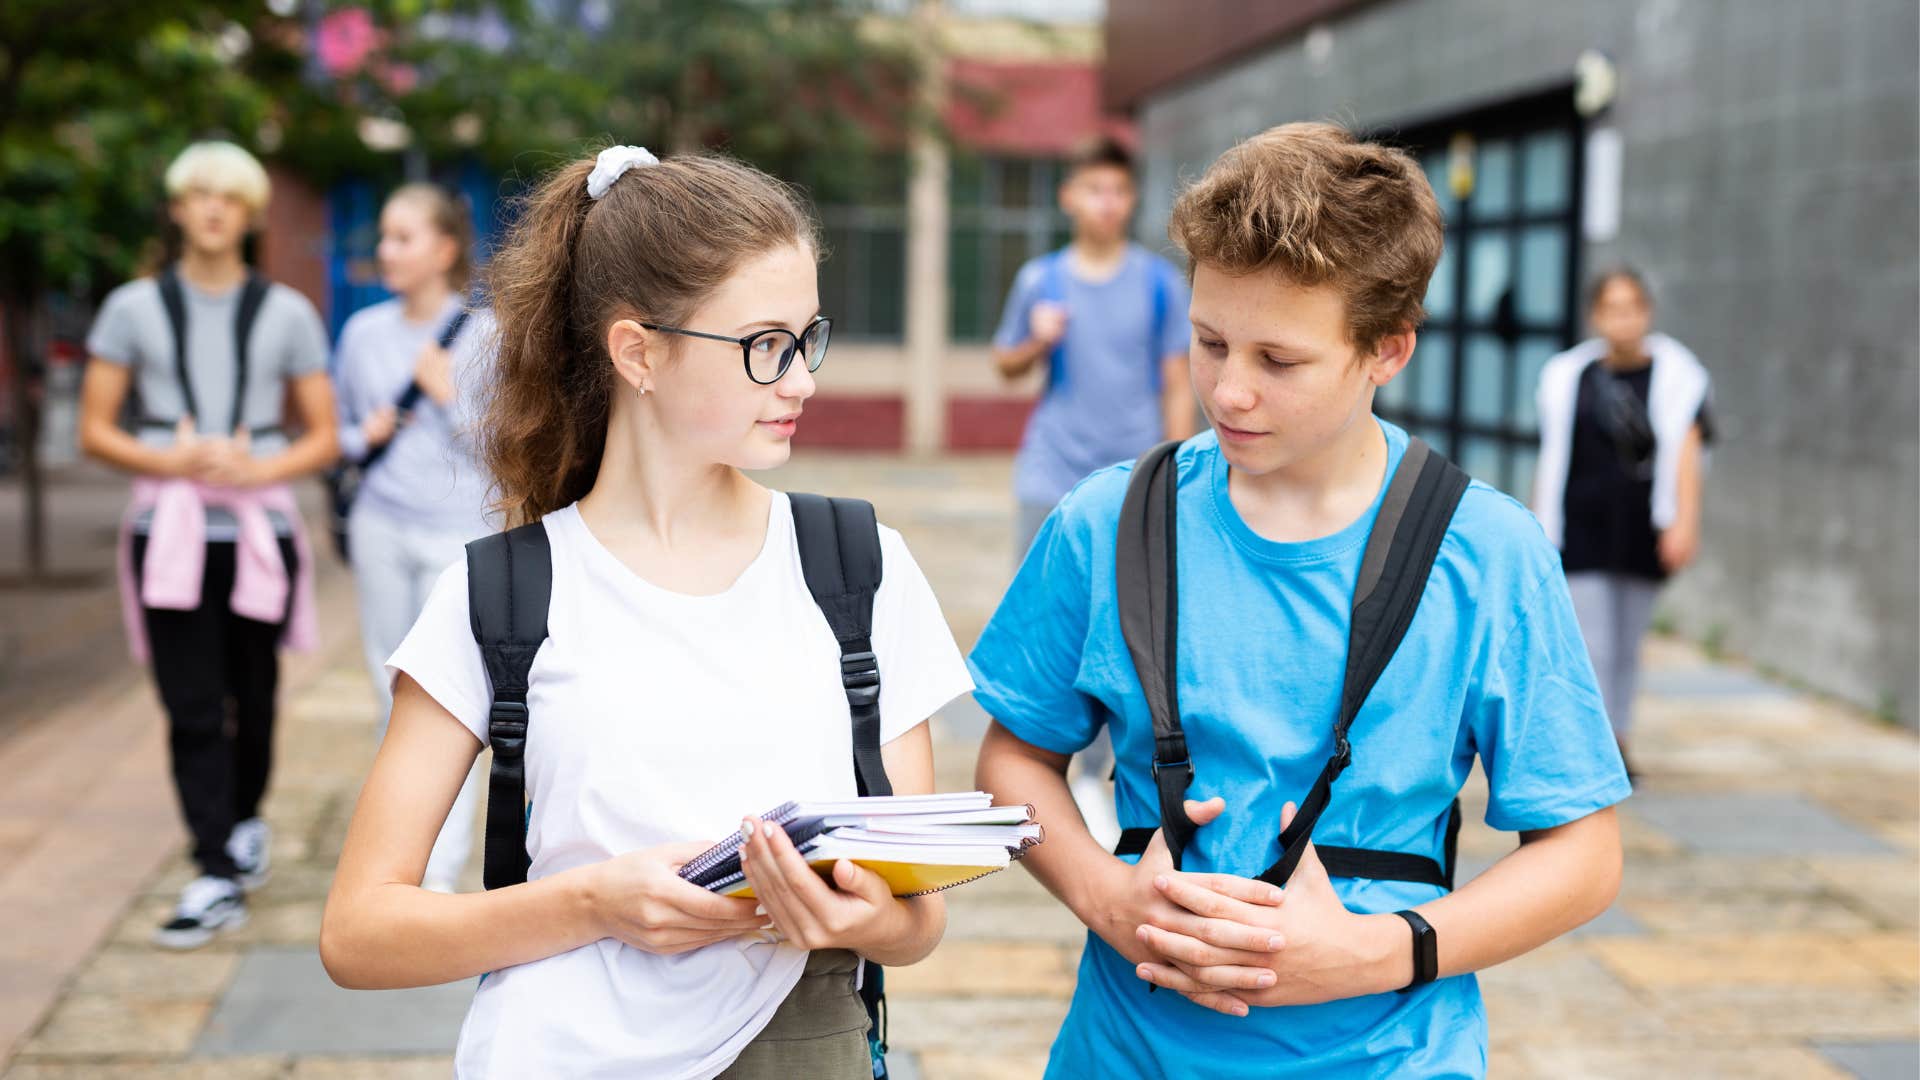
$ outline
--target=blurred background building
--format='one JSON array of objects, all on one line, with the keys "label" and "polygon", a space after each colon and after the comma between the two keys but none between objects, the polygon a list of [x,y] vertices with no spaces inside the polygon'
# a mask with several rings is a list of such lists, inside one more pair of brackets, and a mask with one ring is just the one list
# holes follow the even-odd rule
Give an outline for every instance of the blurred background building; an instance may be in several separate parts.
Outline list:
[{"label": "blurred background building", "polygon": [[[1450,232],[1417,362],[1382,395],[1381,411],[1432,440],[1480,477],[1525,498],[1534,456],[1533,380],[1544,359],[1584,336],[1582,286],[1592,271],[1621,260],[1645,270],[1657,295],[1657,324],[1691,346],[1716,374],[1718,432],[1701,562],[1671,589],[1663,619],[1687,635],[1911,724],[1920,713],[1920,364],[1913,327],[1920,288],[1917,11],[1910,0],[1635,0],[1186,0],[795,0],[791,3],[557,0],[528,5],[365,6],[316,0],[178,0],[47,43],[48,65],[122,42],[129,70],[72,100],[24,98],[0,134],[28,153],[0,191],[18,212],[0,220],[1,284],[28,348],[0,345],[0,424],[13,433],[15,475],[73,460],[73,409],[91,300],[153,259],[130,245],[157,230],[160,167],[191,136],[226,133],[268,159],[276,193],[257,255],[268,273],[312,296],[333,327],[380,295],[372,260],[379,197],[401,178],[434,178],[467,193],[484,250],[502,229],[510,195],[553,161],[611,137],[677,150],[717,145],[803,184],[819,205],[827,240],[821,299],[837,319],[835,359],[801,440],[808,446],[932,452],[1015,446],[1038,383],[1002,384],[985,346],[1018,265],[1067,238],[1054,196],[1062,159],[1096,132],[1138,144],[1142,157],[1141,242],[1164,251],[1166,214],[1177,185],[1238,139],[1288,119],[1331,118],[1400,142],[1419,154],[1444,205]],[[26,483],[27,577],[44,563],[38,481]],[[5,16],[37,28],[36,0]],[[153,111],[153,86],[169,86],[166,113]]]},{"label": "blurred background building", "polygon": [[1394,139],[1420,155],[1448,218],[1447,252],[1426,300],[1432,314],[1412,366],[1382,395],[1381,411],[1432,441],[1480,478],[1526,499],[1535,449],[1534,380],[1544,359],[1582,337],[1587,275],[1621,260],[1643,269],[1657,297],[1656,326],[1691,346],[1714,373],[1718,438],[1707,486],[1701,560],[1667,594],[1664,617],[1681,631],[1814,686],[1913,722],[1920,646],[1920,358],[1914,337],[1920,269],[1920,114],[1916,108],[1920,15],[1908,0],[1644,0],[1606,4],[1580,0],[1297,0],[1282,2],[1111,0],[1106,23],[1105,102],[1137,119],[1145,171],[1139,237],[1160,244],[1175,187],[1240,138],[1279,122],[1329,117]]}]

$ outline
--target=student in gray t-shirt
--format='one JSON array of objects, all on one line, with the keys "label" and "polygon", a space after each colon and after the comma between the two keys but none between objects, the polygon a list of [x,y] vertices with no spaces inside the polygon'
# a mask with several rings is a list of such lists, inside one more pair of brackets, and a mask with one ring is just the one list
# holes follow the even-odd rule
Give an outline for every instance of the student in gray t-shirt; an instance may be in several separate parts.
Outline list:
[{"label": "student in gray t-shirt", "polygon": [[[1016,507],[1015,559],[1023,559],[1051,509],[1078,482],[1101,467],[1133,459],[1163,439],[1190,437],[1198,427],[1188,368],[1188,295],[1183,276],[1168,261],[1127,240],[1127,228],[1137,201],[1130,154],[1115,142],[1100,140],[1074,157],[1059,191],[1060,205],[1074,225],[1070,246],[1028,262],[1017,274],[993,342],[995,362],[1004,377],[1017,378],[1044,361],[1047,385],[1030,418],[1014,464]],[[1111,845],[1120,832],[1108,780],[1113,754],[1104,734],[1083,753],[1071,789],[1093,834]]]},{"label": "student in gray t-shirt", "polygon": [[[80,439],[82,451],[134,476],[134,504],[123,549],[122,582],[135,658],[147,658],[169,719],[172,772],[201,875],[185,886],[174,915],[154,934],[157,945],[193,948],[247,919],[243,890],[265,883],[269,834],[258,814],[271,766],[279,647],[312,638],[310,568],[298,565],[304,539],[289,481],[325,468],[337,455],[325,330],[313,305],[296,291],[255,278],[242,258],[244,236],[263,219],[270,188],[265,171],[247,152],[229,143],[198,143],[184,150],[165,174],[172,221],[180,237],[180,257],[160,278],[129,282],[109,294],[88,337],[89,360],[82,388]],[[177,349],[161,280],[177,284],[185,350]],[[246,334],[246,364],[239,364],[239,313],[258,303]],[[130,393],[137,405],[134,432],[118,423]],[[272,528],[243,528],[261,520]]]}]

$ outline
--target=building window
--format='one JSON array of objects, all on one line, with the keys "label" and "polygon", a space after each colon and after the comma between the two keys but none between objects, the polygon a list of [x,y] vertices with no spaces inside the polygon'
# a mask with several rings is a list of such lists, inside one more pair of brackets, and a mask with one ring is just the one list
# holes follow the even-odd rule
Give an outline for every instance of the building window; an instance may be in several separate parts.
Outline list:
[{"label": "building window", "polygon": [[1530,494],[1538,434],[1534,388],[1544,361],[1576,340],[1581,318],[1577,303],[1580,127],[1567,92],[1558,92],[1400,132],[1381,133],[1415,153],[1425,168],[1447,223],[1446,249],[1425,297],[1428,316],[1409,367],[1378,395],[1376,411],[1430,442],[1477,478],[1524,499]]},{"label": "building window", "polygon": [[[1066,217],[1058,211],[1056,193],[1063,165],[1056,160],[991,157],[956,153],[950,175],[948,292],[951,312],[950,333],[955,341],[975,343],[990,340],[1016,273],[1027,260],[1065,245],[1071,233]],[[836,338],[898,342],[904,335],[906,217],[903,205],[824,206],[820,212],[828,251],[820,272],[823,308],[834,316]]]},{"label": "building window", "polygon": [[949,286],[951,301],[951,336],[958,342],[985,342],[991,338],[1018,270],[1029,260],[1064,245],[1070,237],[1070,224],[1057,207],[1057,191],[1064,165],[1058,160],[964,156],[954,159],[950,191]]}]

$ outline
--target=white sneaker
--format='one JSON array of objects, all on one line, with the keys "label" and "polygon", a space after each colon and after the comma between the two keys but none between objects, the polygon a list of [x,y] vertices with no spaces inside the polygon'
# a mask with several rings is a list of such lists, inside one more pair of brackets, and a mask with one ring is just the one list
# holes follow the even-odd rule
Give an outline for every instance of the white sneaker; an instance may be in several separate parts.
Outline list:
[{"label": "white sneaker", "polygon": [[1121,830],[1114,804],[1113,786],[1103,777],[1083,773],[1069,782],[1070,791],[1091,835],[1104,848],[1111,851],[1120,839]]},{"label": "white sneaker", "polygon": [[188,883],[184,888],[172,919],[156,930],[152,939],[154,944],[171,949],[192,949],[206,944],[219,932],[244,926],[249,918],[243,893],[235,882],[224,878],[201,876]]},{"label": "white sneaker", "polygon": [[251,893],[266,884],[270,876],[270,858],[271,830],[262,818],[255,817],[241,821],[235,825],[226,844],[226,852],[234,862],[238,871],[238,885],[245,891]]}]

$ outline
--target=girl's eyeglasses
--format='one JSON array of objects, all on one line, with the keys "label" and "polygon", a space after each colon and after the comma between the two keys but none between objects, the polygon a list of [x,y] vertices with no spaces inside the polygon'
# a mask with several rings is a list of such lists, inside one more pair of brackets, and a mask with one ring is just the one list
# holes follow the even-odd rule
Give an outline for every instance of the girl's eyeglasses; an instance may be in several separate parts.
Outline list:
[{"label": "girl's eyeglasses", "polygon": [[798,335],[784,328],[770,328],[739,338],[650,323],[639,324],[649,330],[738,344],[741,348],[747,376],[755,383],[765,385],[776,383],[786,374],[796,355],[803,355],[808,372],[816,372],[823,362],[830,336],[831,318],[819,315]]}]

